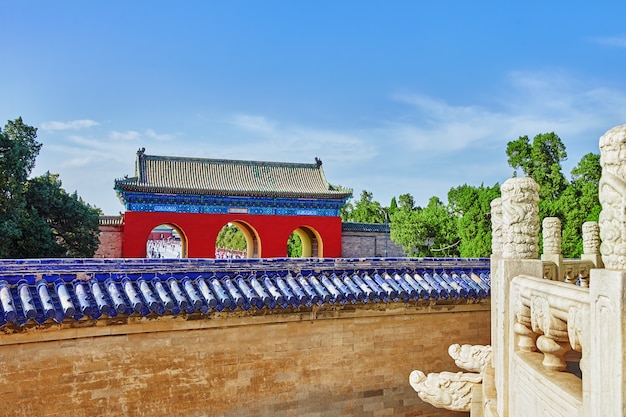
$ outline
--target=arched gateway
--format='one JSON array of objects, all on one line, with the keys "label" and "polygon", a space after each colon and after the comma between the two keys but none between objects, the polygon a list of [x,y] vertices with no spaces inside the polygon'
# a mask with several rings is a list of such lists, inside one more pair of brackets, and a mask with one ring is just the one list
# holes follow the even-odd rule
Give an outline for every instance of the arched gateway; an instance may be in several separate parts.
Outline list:
[{"label": "arched gateway", "polygon": [[135,176],[116,180],[114,186],[125,206],[122,257],[146,257],[146,242],[155,226],[173,225],[184,240],[184,256],[192,258],[214,258],[217,234],[225,224],[234,224],[241,228],[246,236],[248,257],[285,257],[287,253],[286,243],[292,232],[296,231],[305,240],[303,256],[314,257],[341,257],[342,224],[339,214],[351,194],[351,190],[331,185],[327,182],[319,158],[312,164],[227,160],[146,155],[143,148],[137,152]]}]

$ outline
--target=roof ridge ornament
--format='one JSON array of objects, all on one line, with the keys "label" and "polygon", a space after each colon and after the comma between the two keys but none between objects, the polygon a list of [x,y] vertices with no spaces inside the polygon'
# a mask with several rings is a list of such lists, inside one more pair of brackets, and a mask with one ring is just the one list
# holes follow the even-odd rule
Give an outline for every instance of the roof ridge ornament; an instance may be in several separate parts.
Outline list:
[{"label": "roof ridge ornament", "polygon": [[145,153],[145,147],[140,147],[142,148],[139,148],[137,152],[137,156],[141,156],[140,157],[144,155]]},{"label": "roof ridge ornament", "polygon": [[318,168],[322,166],[322,162],[320,158],[316,157],[315,158],[315,163]]}]

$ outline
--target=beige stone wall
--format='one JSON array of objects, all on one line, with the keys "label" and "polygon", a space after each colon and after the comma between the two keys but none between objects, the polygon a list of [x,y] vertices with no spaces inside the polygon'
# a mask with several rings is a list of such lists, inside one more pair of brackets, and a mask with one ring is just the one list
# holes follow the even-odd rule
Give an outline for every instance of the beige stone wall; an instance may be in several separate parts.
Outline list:
[{"label": "beige stone wall", "polygon": [[450,343],[484,344],[489,342],[490,315],[488,302],[483,304],[438,306],[397,304],[323,307],[289,313],[249,312],[213,313],[209,316],[134,318],[5,330],[0,337],[0,394],[2,401],[0,416],[272,416],[458,416],[462,414],[440,410],[422,402],[408,384],[408,375],[414,368],[429,372],[456,368],[446,351]]}]

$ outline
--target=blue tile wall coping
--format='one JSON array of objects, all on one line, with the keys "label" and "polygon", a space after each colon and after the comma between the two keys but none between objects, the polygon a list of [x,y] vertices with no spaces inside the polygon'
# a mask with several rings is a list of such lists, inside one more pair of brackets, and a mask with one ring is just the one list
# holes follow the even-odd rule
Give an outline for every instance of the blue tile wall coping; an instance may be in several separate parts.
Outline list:
[{"label": "blue tile wall coping", "polygon": [[489,259],[473,259],[362,258],[356,259],[288,259],[211,260],[207,259],[152,260],[136,259],[78,259],[0,260],[0,326],[14,325],[23,326],[30,322],[41,324],[49,320],[60,322],[67,320],[97,319],[122,315],[153,316],[218,312],[222,311],[303,308],[311,306],[446,300],[480,300],[490,296]]}]

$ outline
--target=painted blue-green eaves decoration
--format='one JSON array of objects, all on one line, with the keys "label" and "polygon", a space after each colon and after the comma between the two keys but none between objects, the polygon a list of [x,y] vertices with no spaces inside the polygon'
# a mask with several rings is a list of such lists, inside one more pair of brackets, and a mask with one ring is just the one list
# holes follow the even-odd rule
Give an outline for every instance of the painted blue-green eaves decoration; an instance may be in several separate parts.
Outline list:
[{"label": "painted blue-green eaves decoration", "polygon": [[179,196],[181,195],[141,193],[126,192],[124,196],[126,210],[131,211],[222,214],[234,213],[239,214],[256,214],[286,216],[339,216],[341,207],[345,204],[345,200],[324,200],[289,198],[279,198],[257,197],[252,198],[240,197],[192,195]]}]

